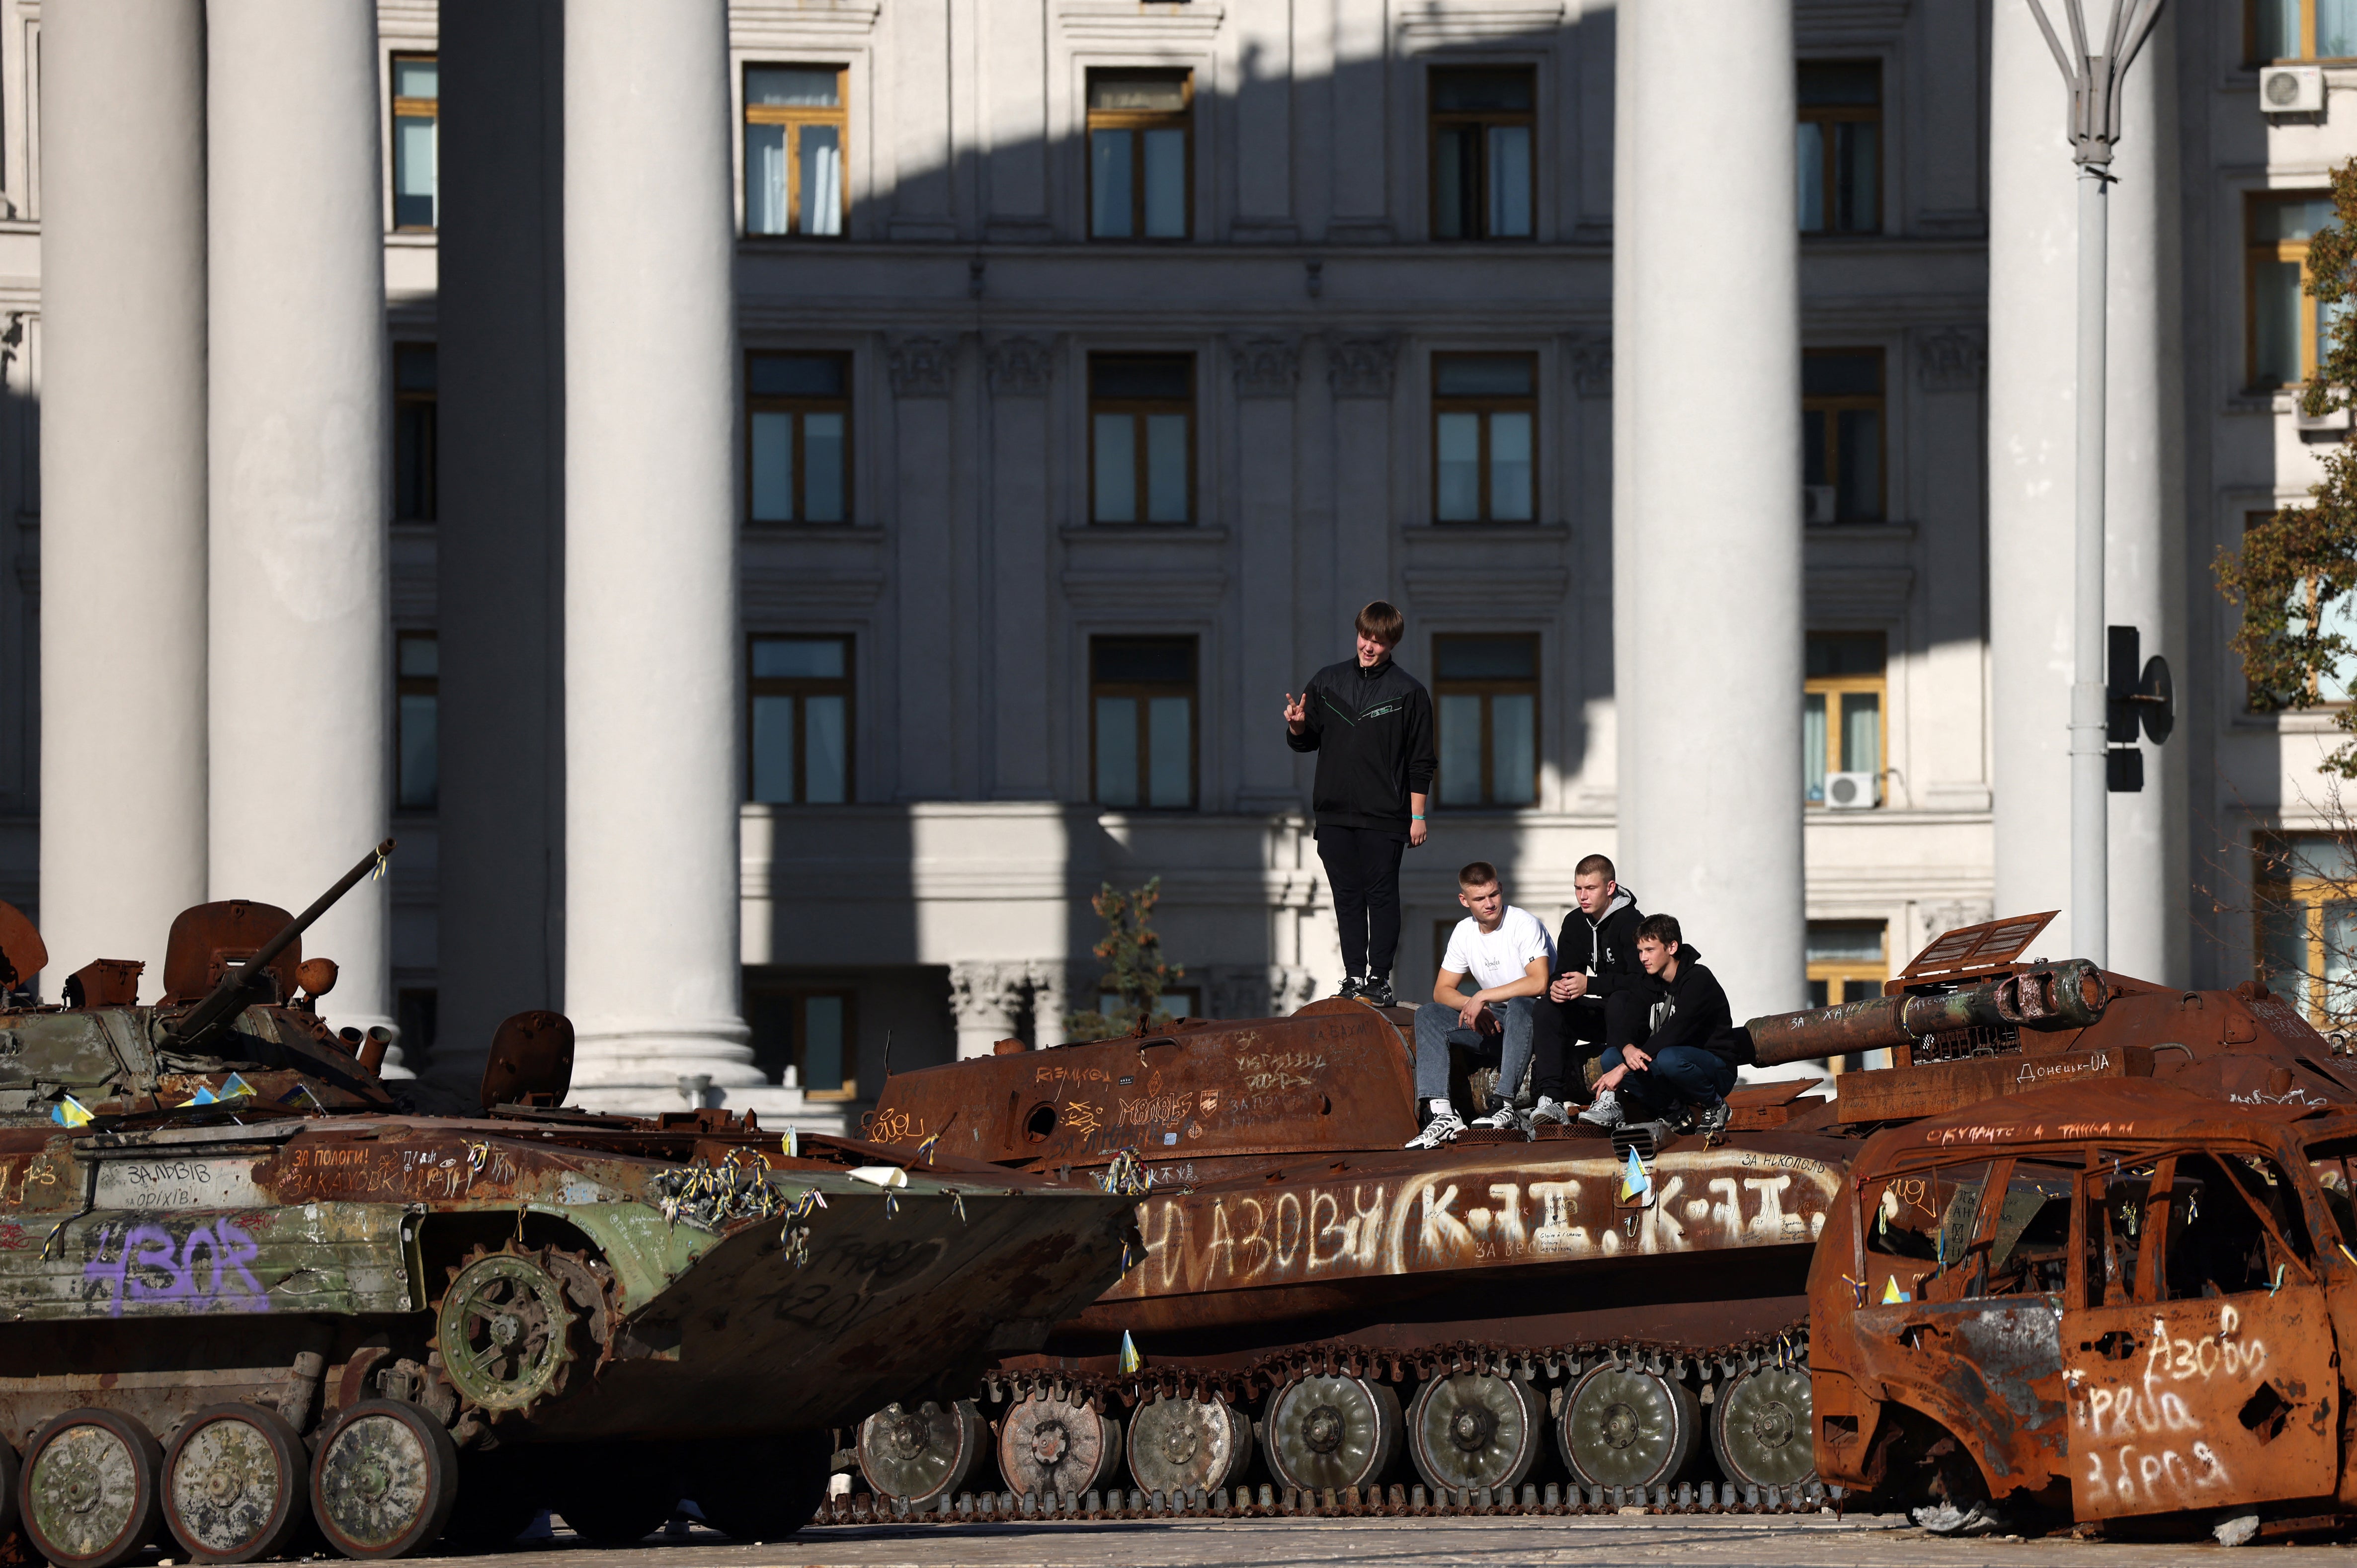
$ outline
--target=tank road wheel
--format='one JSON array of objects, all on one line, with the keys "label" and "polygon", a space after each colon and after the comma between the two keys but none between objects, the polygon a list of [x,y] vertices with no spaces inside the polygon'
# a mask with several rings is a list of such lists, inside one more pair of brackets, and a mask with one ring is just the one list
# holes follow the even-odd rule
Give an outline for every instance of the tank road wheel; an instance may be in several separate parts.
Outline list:
[{"label": "tank road wheel", "polygon": [[1740,1374],[1721,1391],[1711,1412],[1710,1434],[1714,1454],[1724,1476],[1740,1485],[1792,1487],[1803,1485],[1814,1477],[1811,1383],[1806,1370],[1762,1366]]},{"label": "tank road wheel", "polygon": [[331,1548],[355,1559],[388,1559],[417,1554],[433,1546],[444,1530],[456,1498],[458,1455],[451,1435],[426,1412],[404,1402],[371,1398],[349,1407],[322,1433],[311,1467],[310,1499],[314,1518]]},{"label": "tank road wheel", "polygon": [[1435,1489],[1517,1486],[1529,1475],[1544,1443],[1544,1412],[1532,1385],[1513,1377],[1487,1374],[1457,1374],[1426,1380],[1411,1405],[1406,1423],[1410,1455],[1418,1473]]},{"label": "tank road wheel", "polygon": [[493,1253],[479,1251],[452,1275],[439,1309],[436,1339],[447,1377],[465,1397],[493,1413],[524,1410],[541,1398],[562,1391],[574,1357],[572,1331],[576,1316],[566,1303],[565,1286],[537,1253],[507,1251]]},{"label": "tank road wheel", "polygon": [[1115,1476],[1123,1447],[1121,1423],[1083,1402],[1067,1403],[1036,1391],[1016,1404],[1001,1423],[997,1449],[1005,1484],[1018,1494],[1077,1495],[1106,1486]]},{"label": "tank road wheel", "polygon": [[1298,1380],[1279,1391],[1269,1406],[1265,1432],[1268,1462],[1278,1480],[1286,1486],[1322,1489],[1367,1485],[1383,1477],[1394,1466],[1403,1443],[1405,1425],[1397,1395],[1391,1385],[1353,1377],[1316,1375]]},{"label": "tank road wheel", "polygon": [[21,1519],[33,1548],[59,1568],[115,1568],[162,1536],[161,1452],[154,1437],[136,1421],[111,1410],[81,1409],[62,1413],[43,1426],[27,1447],[19,1483]]},{"label": "tank road wheel", "polygon": [[1130,1475],[1139,1489],[1169,1493],[1223,1487],[1243,1479],[1254,1452],[1251,1423],[1237,1408],[1224,1402],[1159,1397],[1135,1410],[1129,1423],[1127,1455]]},{"label": "tank road wheel", "polygon": [[202,1408],[180,1427],[163,1460],[165,1517],[172,1536],[198,1561],[234,1564],[279,1554],[301,1528],[307,1516],[308,1455],[292,1426],[274,1411],[243,1403]]},{"label": "tank road wheel", "polygon": [[959,1400],[946,1411],[930,1400],[912,1412],[897,1402],[866,1419],[859,1427],[856,1446],[857,1464],[869,1487],[879,1496],[905,1498],[913,1506],[931,1507],[965,1488],[989,1443],[988,1430],[973,1400]]},{"label": "tank road wheel", "polygon": [[1557,1430],[1558,1451],[1580,1483],[1603,1487],[1648,1486],[1674,1479],[1688,1464],[1698,1438],[1699,1408],[1694,1395],[1678,1381],[1632,1365],[1609,1362],[1589,1370],[1571,1387]]}]

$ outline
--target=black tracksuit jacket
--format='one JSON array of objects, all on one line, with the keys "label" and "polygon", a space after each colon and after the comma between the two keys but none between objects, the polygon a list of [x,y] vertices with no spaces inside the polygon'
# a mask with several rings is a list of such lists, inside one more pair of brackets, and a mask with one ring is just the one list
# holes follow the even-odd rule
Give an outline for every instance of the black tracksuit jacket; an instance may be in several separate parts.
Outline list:
[{"label": "black tracksuit jacket", "polygon": [[1675,1045],[1706,1048],[1733,1066],[1749,1065],[1757,1058],[1749,1032],[1733,1026],[1730,1004],[1717,980],[1701,964],[1699,950],[1683,942],[1678,949],[1676,979],[1666,983],[1652,975],[1640,975],[1640,993],[1649,1004],[1652,1028],[1641,1045],[1652,1055]]},{"label": "black tracksuit jacket", "polygon": [[1354,659],[1331,665],[1313,675],[1305,692],[1306,723],[1301,734],[1287,730],[1287,744],[1294,751],[1318,753],[1313,789],[1313,810],[1318,824],[1407,834],[1411,817],[1410,793],[1429,793],[1437,770],[1433,707],[1427,689],[1387,658],[1372,668],[1361,668]]},{"label": "black tracksuit jacket", "polygon": [[1589,974],[1587,995],[1599,999],[1646,981],[1635,951],[1637,929],[1643,918],[1631,890],[1620,886],[1602,918],[1592,921],[1575,905],[1564,919],[1558,939],[1554,973],[1558,976],[1577,973]]}]

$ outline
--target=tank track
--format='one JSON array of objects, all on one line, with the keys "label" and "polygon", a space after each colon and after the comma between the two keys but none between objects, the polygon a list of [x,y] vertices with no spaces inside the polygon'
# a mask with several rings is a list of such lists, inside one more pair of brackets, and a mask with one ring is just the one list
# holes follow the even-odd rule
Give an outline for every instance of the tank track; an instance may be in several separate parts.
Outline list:
[{"label": "tank track", "polygon": [[[1313,1490],[1263,1484],[1170,1494],[1115,1488],[1071,1495],[966,1491],[920,1510],[902,1498],[861,1492],[824,1499],[814,1524],[965,1523],[1011,1520],[1128,1520],[1160,1518],[1397,1517],[1609,1514],[1631,1509],[1651,1513],[1813,1513],[1841,1504],[1843,1490],[1813,1481],[1790,1488],[1690,1481],[1641,1487],[1591,1487],[1563,1481],[1510,1488],[1433,1489],[1423,1484]],[[1343,1375],[1401,1383],[1468,1371],[1566,1382],[1598,1365],[1618,1364],[1708,1385],[1765,1365],[1806,1368],[1809,1325],[1803,1318],[1778,1331],[1702,1351],[1633,1337],[1541,1347],[1469,1339],[1410,1350],[1332,1341],[1289,1347],[1236,1369],[1161,1365],[1117,1375],[1053,1368],[1003,1369],[987,1375],[973,1398],[1006,1407],[1035,1394],[1105,1412],[1132,1408],[1157,1396],[1254,1404],[1298,1377]]]}]

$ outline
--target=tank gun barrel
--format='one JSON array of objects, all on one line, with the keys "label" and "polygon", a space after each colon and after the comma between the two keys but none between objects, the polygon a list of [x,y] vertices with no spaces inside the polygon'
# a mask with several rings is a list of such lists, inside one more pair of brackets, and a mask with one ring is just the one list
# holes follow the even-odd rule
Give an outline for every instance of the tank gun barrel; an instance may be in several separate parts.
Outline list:
[{"label": "tank gun barrel", "polygon": [[1894,995],[1751,1019],[1746,1026],[1761,1067],[1900,1046],[1926,1036],[1977,1026],[2053,1030],[2088,1026],[2103,1016],[2106,988],[2103,972],[2086,960],[2072,961],[1997,977],[1944,994]]},{"label": "tank gun barrel", "polygon": [[169,1040],[174,1048],[187,1050],[242,1011],[254,978],[365,876],[390,855],[397,842],[388,838],[368,854],[299,915],[296,917],[243,963],[228,968],[212,991],[171,1030]]}]

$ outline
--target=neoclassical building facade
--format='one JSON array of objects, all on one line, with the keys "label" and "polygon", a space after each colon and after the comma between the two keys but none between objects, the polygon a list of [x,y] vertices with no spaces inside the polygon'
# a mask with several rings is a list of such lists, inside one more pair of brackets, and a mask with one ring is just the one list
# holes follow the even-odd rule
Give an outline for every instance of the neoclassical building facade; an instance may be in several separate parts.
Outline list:
[{"label": "neoclassical building facade", "polygon": [[[0,0],[0,476],[16,568],[0,578],[0,893],[37,912],[61,973],[98,956],[157,959],[172,913],[210,897],[302,904],[382,835],[400,850],[313,938],[345,968],[329,1012],[401,1027],[409,1069],[465,1079],[506,1013],[560,1005],[577,1021],[586,1104],[748,1106],[813,1127],[851,1122],[885,1072],[1017,1038],[1049,1044],[1097,999],[1095,890],[1155,879],[1181,1011],[1245,1016],[1330,992],[1340,964],[1283,697],[1348,650],[1354,608],[1385,596],[1407,614],[1400,660],[1434,689],[1442,762],[1431,843],[1407,857],[1401,991],[1427,986],[1464,860],[1496,861],[1514,901],[1555,922],[1582,854],[1610,852],[1647,908],[1675,912],[1746,1014],[1860,994],[1949,924],[2066,902],[2073,203],[2062,85],[2024,5],[1993,0]],[[2266,875],[2319,818],[2323,719],[2251,712],[2209,566],[2252,517],[2303,495],[2334,432],[2304,428],[2285,387],[2315,363],[2317,319],[2297,292],[2329,170],[2356,152],[2342,41],[2299,0],[2171,7],[2132,78],[2112,217],[2109,613],[2175,667],[2179,729],[2112,805],[2112,963],[2182,984],[2321,965],[2319,895]],[[2256,67],[2281,59],[2315,74],[2318,107],[2268,113]]]}]

